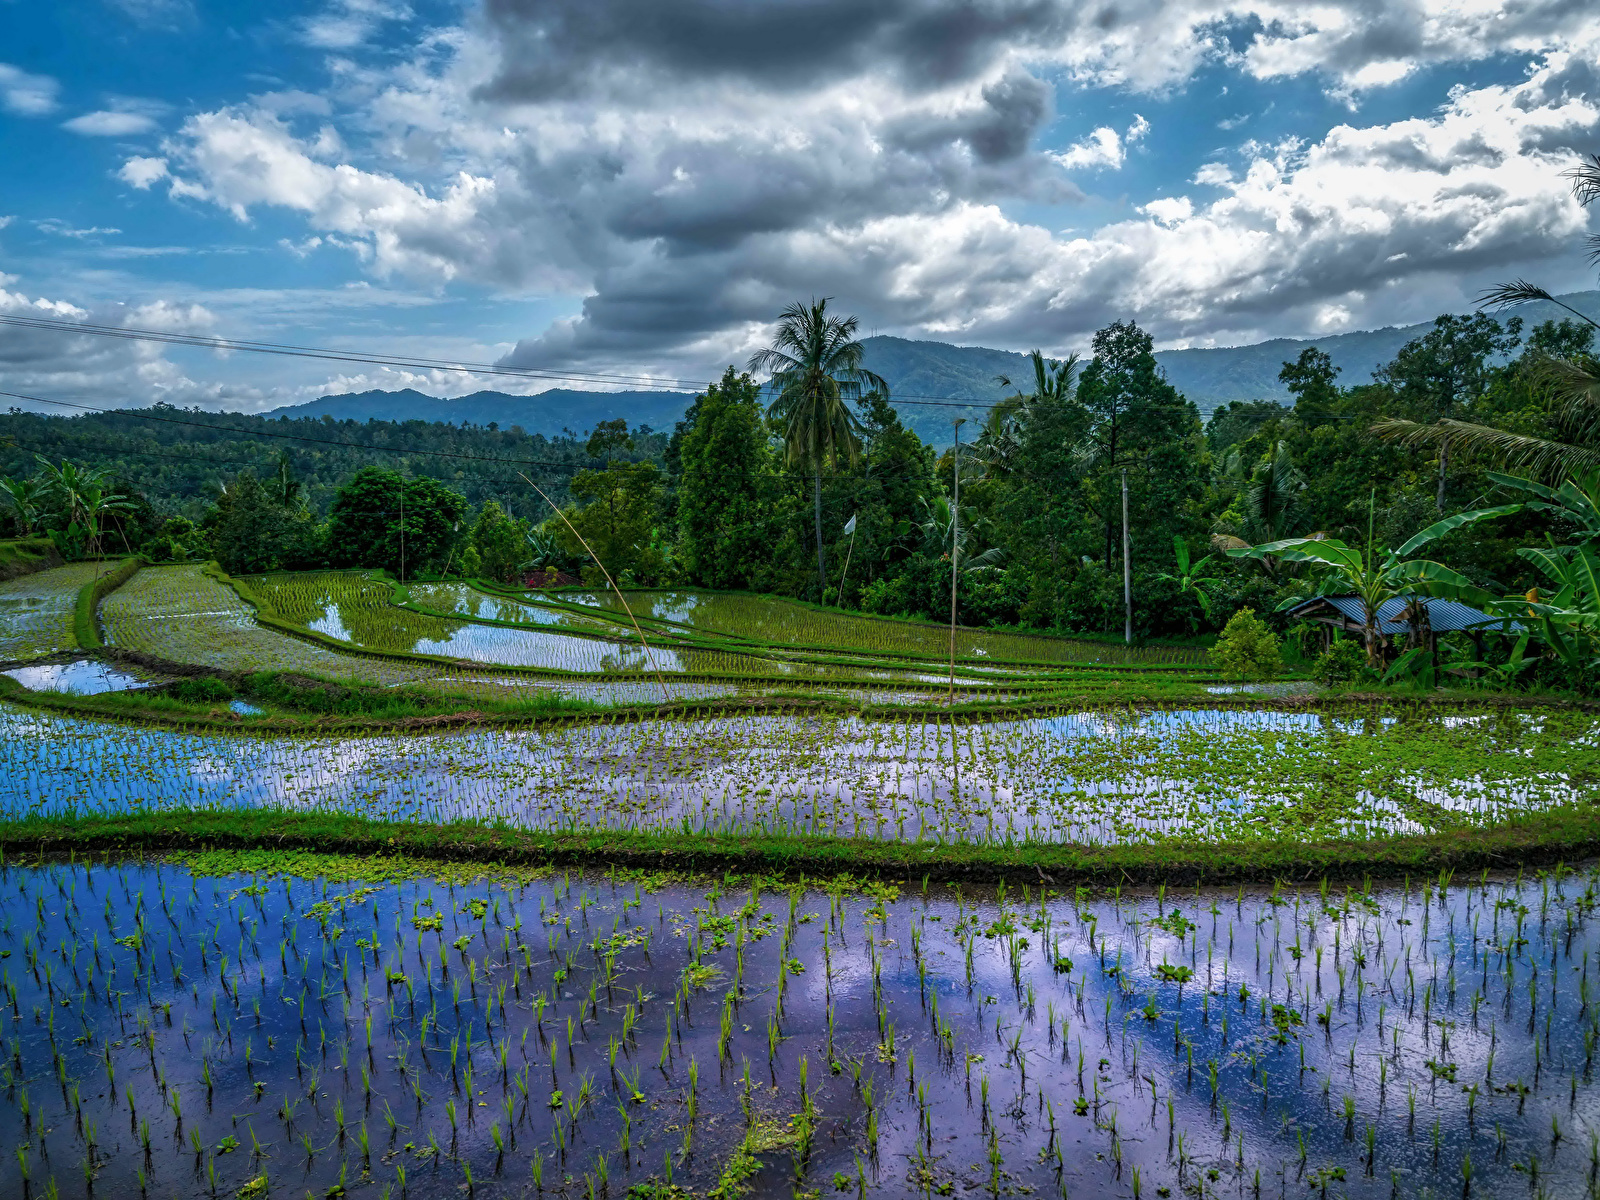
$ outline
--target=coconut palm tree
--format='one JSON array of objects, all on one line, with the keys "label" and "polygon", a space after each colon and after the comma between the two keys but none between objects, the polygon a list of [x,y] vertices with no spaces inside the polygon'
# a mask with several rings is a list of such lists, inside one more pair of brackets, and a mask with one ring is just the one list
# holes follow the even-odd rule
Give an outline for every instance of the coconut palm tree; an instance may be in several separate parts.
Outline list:
[{"label": "coconut palm tree", "polygon": [[961,505],[959,526],[954,526],[955,511],[948,497],[936,496],[931,499],[918,499],[926,518],[919,525],[929,549],[941,555],[954,555],[955,565],[962,574],[997,567],[1004,559],[1004,548],[992,547],[975,553],[970,550],[971,544],[982,537],[984,522],[969,506]]},{"label": "coconut palm tree", "polygon": [[1066,402],[1075,394],[1079,359],[1076,353],[1060,361],[1045,358],[1040,350],[1034,349],[1029,356],[1033,372],[1033,391],[1026,393],[1006,375],[997,376],[995,381],[1003,387],[1017,389],[991,410],[976,444],[977,455],[990,475],[1004,475],[1010,471],[1021,448],[1029,420],[1039,406]]},{"label": "coconut palm tree", "polygon": [[890,388],[881,377],[863,368],[864,346],[856,338],[857,318],[828,315],[828,298],[790,305],[781,314],[774,345],[752,355],[747,368],[753,372],[767,372],[776,395],[767,414],[782,427],[788,464],[814,475],[814,529],[817,551],[819,598],[826,594],[826,563],[822,524],[821,481],[823,472],[842,458],[853,466],[861,459],[863,425],[848,405],[874,391],[887,400]]},{"label": "coconut palm tree", "polygon": [[[1557,436],[1552,438],[1532,436],[1470,422],[1442,419],[1428,425],[1391,418],[1374,425],[1376,435],[1414,445],[1443,445],[1478,452],[1501,466],[1522,470],[1542,480],[1558,480],[1567,475],[1600,469],[1600,362],[1588,353],[1569,357],[1534,354],[1525,359],[1532,382],[1553,400],[1551,414]],[[1599,323],[1527,280],[1519,279],[1490,289],[1478,298],[1481,306],[1498,309],[1542,299],[1563,309],[1598,331]],[[1571,181],[1574,198],[1585,208],[1600,198],[1600,155],[1592,155],[1563,174]],[[1587,239],[1590,263],[1600,265],[1600,234]]]}]

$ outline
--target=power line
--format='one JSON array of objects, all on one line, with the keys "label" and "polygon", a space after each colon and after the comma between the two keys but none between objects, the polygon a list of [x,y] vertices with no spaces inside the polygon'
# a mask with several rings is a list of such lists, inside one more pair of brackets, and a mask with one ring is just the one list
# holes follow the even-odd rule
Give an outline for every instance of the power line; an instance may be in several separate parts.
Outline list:
[{"label": "power line", "polygon": [[[715,383],[614,373],[561,371],[540,368],[446,360],[190,334],[65,321],[32,316],[0,315],[0,325],[206,349],[235,351],[465,374],[519,377],[561,382],[631,384],[653,390],[694,394],[704,392]],[[912,395],[891,398],[892,403],[961,408],[996,408],[994,403]]]}]

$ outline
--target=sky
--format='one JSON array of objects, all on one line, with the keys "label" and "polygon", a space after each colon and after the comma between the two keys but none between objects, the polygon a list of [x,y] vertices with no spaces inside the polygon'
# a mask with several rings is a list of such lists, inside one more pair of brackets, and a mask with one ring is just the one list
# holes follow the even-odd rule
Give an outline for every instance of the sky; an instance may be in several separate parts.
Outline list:
[{"label": "sky", "polygon": [[[0,314],[645,378],[710,379],[766,343],[785,305],[825,295],[870,333],[1060,354],[1085,348],[1097,327],[1133,318],[1164,347],[1225,345],[1410,323],[1469,308],[1486,285],[1524,275],[1557,292],[1595,286],[1581,244],[1600,219],[1577,204],[1561,172],[1600,149],[1600,7],[1591,0],[420,0],[283,0],[270,6],[209,0],[0,0]],[[75,402],[261,411],[334,392],[406,387],[452,396],[484,387],[533,392],[549,384],[253,355],[0,327],[0,390]]]}]

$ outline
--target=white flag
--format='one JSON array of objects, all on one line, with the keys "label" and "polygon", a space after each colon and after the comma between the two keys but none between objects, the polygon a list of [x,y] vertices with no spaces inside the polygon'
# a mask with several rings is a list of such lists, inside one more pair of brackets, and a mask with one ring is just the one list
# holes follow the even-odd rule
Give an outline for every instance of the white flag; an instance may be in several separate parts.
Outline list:
[{"label": "white flag", "polygon": [[843,535],[853,535],[856,528],[856,515],[852,515],[851,519],[846,524],[843,529]]}]

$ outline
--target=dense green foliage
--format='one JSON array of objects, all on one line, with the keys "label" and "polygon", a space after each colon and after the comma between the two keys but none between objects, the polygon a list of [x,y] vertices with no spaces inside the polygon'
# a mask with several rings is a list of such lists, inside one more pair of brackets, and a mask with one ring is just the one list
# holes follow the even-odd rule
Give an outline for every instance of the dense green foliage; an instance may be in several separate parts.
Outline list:
[{"label": "dense green foliage", "polygon": [[[1295,403],[1235,402],[1202,419],[1157,367],[1149,334],[1123,321],[1099,331],[1084,362],[1032,358],[1033,373],[979,427],[960,430],[961,458],[923,443],[852,360],[850,332],[820,319],[810,341],[799,318],[786,349],[791,398],[766,409],[761,385],[730,368],[668,436],[607,421],[586,438],[546,439],[505,431],[408,424],[289,422],[172,410],[63,419],[14,414],[0,421],[17,445],[0,452],[7,471],[1,533],[47,535],[69,561],[100,547],[157,562],[216,559],[234,574],[331,566],[380,566],[409,578],[455,575],[515,583],[531,570],[559,571],[603,585],[594,557],[624,586],[675,584],[771,592],[884,615],[947,618],[954,555],[961,622],[1091,634],[1121,632],[1124,481],[1136,637],[1198,637],[1244,606],[1311,656],[1318,651],[1282,612],[1296,597],[1347,588],[1311,556],[1211,554],[1300,537],[1396,547],[1442,516],[1528,498],[1497,476],[1492,452],[1415,434],[1467,424],[1531,438],[1556,437],[1570,420],[1546,387],[1549,361],[1592,362],[1593,331],[1566,320],[1530,330],[1480,314],[1443,317],[1364,384],[1342,388],[1328,355],[1309,348],[1280,373]],[[1571,572],[1588,560],[1539,559],[1520,552],[1571,527],[1552,506],[1528,503],[1517,512],[1443,535],[1428,551],[1484,596],[1520,595],[1537,586],[1587,604]],[[1543,682],[1581,684],[1593,670],[1575,647]],[[1447,640],[1444,668],[1477,660],[1460,637]],[[1505,661],[1511,646],[1491,639],[1486,668]]]}]

